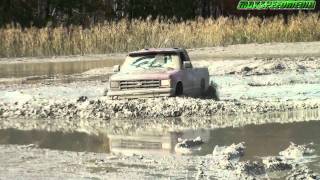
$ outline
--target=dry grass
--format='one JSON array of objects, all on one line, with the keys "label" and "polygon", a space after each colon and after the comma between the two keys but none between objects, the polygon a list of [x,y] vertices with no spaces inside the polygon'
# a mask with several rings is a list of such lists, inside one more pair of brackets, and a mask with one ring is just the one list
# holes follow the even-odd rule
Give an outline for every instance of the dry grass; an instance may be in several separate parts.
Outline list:
[{"label": "dry grass", "polygon": [[123,20],[119,22],[109,22],[105,24],[99,24],[87,29],[77,26],[50,28],[43,28],[39,29],[34,27],[25,29],[10,26],[0,29],[0,57],[41,56],[106,53],[123,52],[149,47],[182,47],[189,48],[211,46],[246,43],[285,42],[308,41],[316,41],[320,40],[320,22],[318,13],[310,14],[306,14],[300,13],[299,15],[290,17],[286,24],[282,17],[276,17],[265,19],[261,19],[253,17],[247,18],[227,18],[223,17],[216,19],[197,19],[199,20],[176,23],[169,21],[161,22],[158,20],[137,20],[133,21]]}]

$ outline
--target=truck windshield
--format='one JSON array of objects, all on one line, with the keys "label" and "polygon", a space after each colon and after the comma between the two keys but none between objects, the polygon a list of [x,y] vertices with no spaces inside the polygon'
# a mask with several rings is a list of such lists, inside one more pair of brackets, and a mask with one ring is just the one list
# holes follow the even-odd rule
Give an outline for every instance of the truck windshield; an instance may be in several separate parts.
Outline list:
[{"label": "truck windshield", "polygon": [[179,56],[174,54],[169,54],[171,55],[165,54],[150,54],[152,55],[148,55],[134,56],[135,57],[128,56],[125,61],[121,68],[121,71],[124,72],[139,70],[144,70],[144,69],[148,70],[157,69],[165,69],[169,70],[174,69],[179,69],[180,65]]}]

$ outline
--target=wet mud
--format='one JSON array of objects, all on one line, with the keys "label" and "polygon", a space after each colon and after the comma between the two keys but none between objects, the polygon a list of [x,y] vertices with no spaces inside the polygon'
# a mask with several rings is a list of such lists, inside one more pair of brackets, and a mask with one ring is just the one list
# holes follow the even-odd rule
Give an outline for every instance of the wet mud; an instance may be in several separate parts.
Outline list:
[{"label": "wet mud", "polygon": [[[124,100],[115,101],[103,96],[111,70],[108,63],[101,65],[102,60],[97,64],[91,57],[92,65],[74,61],[66,68],[59,67],[53,68],[49,63],[37,70],[37,74],[25,77],[25,71],[11,70],[6,77],[0,77],[0,179],[14,179],[19,176],[28,179],[43,179],[49,177],[55,179],[125,179],[130,176],[134,179],[286,179],[319,179],[320,165],[319,131],[320,109],[320,60],[315,47],[311,53],[300,56],[292,51],[291,55],[285,54],[278,48],[286,44],[271,45],[272,51],[278,57],[271,57],[266,53],[254,52],[256,57],[249,53],[237,58],[233,57],[235,52],[240,50],[224,48],[190,50],[192,58],[197,58],[193,63],[195,67],[208,67],[211,81],[217,85],[217,90],[220,100],[183,97]],[[38,65],[41,61],[37,59],[20,64],[34,63]],[[218,53],[214,59],[212,53]],[[226,54],[230,56],[219,59]],[[49,68],[51,74],[46,74]],[[1,62],[8,65],[13,63]]]}]

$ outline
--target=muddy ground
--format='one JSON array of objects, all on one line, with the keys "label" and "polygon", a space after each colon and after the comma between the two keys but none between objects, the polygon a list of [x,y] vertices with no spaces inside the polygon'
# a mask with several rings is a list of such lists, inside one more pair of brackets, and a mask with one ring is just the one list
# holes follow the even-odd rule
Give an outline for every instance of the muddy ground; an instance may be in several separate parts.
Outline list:
[{"label": "muddy ground", "polygon": [[[296,122],[316,121],[320,119],[320,59],[319,42],[312,43],[296,43],[288,44],[284,43],[259,45],[255,44],[224,47],[195,49],[191,50],[191,56],[195,67],[208,67],[212,81],[217,85],[220,101],[209,99],[200,99],[184,97],[111,101],[103,96],[110,73],[110,67],[96,68],[73,74],[46,75],[26,77],[21,76],[0,78],[0,129],[7,129],[13,128],[19,130],[42,130],[52,132],[84,132],[88,134],[124,134],[128,135],[153,129],[162,132],[185,129],[196,129],[200,128],[217,129],[228,127],[242,127],[273,123],[285,123],[292,124]],[[228,179],[249,178],[275,178],[274,173],[269,171],[270,164],[266,164],[267,160],[258,163],[225,159],[223,154],[213,158],[212,155],[190,156],[183,156],[175,154],[152,156],[147,152],[142,155],[134,155],[74,152],[43,149],[33,145],[29,146],[1,145],[0,178],[16,178],[23,177],[41,179],[47,177],[58,179],[64,177],[77,179],[81,178],[104,179],[109,178],[122,179],[129,175],[137,179],[170,178],[205,178],[209,177],[215,179],[224,178]],[[299,161],[280,165],[288,169],[281,169],[282,174],[281,178],[289,178],[300,173],[302,177],[310,176],[317,178],[306,165]],[[17,62],[27,63],[38,61],[56,61],[52,59],[26,59],[2,59],[2,64]],[[287,158],[273,159],[270,153],[268,161],[275,163],[287,162]],[[119,55],[110,55],[110,57],[123,57]],[[305,143],[309,143],[309,139],[304,139]],[[234,147],[229,144],[224,144],[228,147]],[[60,58],[56,58],[60,62],[64,60]],[[90,56],[90,61],[96,56]],[[224,164],[217,164],[221,160]]]}]

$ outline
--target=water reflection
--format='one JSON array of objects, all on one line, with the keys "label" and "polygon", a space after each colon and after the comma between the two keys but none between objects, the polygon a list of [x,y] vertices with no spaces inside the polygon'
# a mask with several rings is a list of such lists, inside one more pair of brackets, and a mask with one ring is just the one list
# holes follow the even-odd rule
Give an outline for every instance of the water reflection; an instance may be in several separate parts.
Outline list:
[{"label": "water reflection", "polygon": [[110,141],[110,148],[111,152],[134,153],[175,153],[174,148],[175,144],[178,142],[178,138],[187,139],[192,139],[200,136],[205,143],[203,146],[201,153],[202,155],[211,154],[216,145],[223,146],[229,145],[233,143],[245,142],[247,148],[245,158],[250,159],[259,156],[278,155],[278,153],[288,147],[290,142],[294,142],[300,144],[314,142],[316,150],[320,150],[320,134],[318,133],[320,128],[320,121],[313,121],[311,122],[304,122],[285,124],[280,124],[276,123],[257,126],[255,125],[250,125],[239,128],[205,129],[173,131],[168,132],[160,136],[156,133],[152,133],[137,135],[109,135]]},{"label": "water reflection", "polygon": [[111,152],[127,154],[141,154],[145,153],[152,154],[166,154],[175,153],[175,146],[178,142],[179,138],[184,139],[189,139],[195,137],[201,137],[205,141],[209,142],[210,132],[211,131],[205,130],[198,129],[200,130],[193,130],[173,131],[163,132],[160,136],[158,132],[154,131],[143,132],[142,134],[130,135],[108,135],[110,142],[110,150]]},{"label": "water reflection", "polygon": [[[246,142],[245,143],[246,148],[244,157],[240,158],[243,160],[261,160],[261,157],[271,156],[275,156],[279,155],[279,152],[285,150],[291,142],[298,144],[314,143],[315,153],[316,157],[320,155],[320,135],[319,131],[320,127],[320,121],[312,121],[308,122],[301,122],[282,124],[278,123],[274,123],[262,125],[249,125],[237,128],[205,129],[184,130],[168,132],[160,136],[155,133],[149,132],[148,134],[144,133],[140,135],[117,135],[115,136],[109,135],[110,141],[110,152],[129,154],[161,154],[163,155],[175,153],[180,154],[174,150],[175,145],[178,141],[178,138],[186,138],[193,139],[199,136],[203,139],[204,143],[200,152],[194,155],[206,155],[211,154],[216,145],[223,146],[228,146],[234,143]],[[320,172],[320,166],[319,168],[320,158],[315,158],[308,166],[316,172]]]}]

